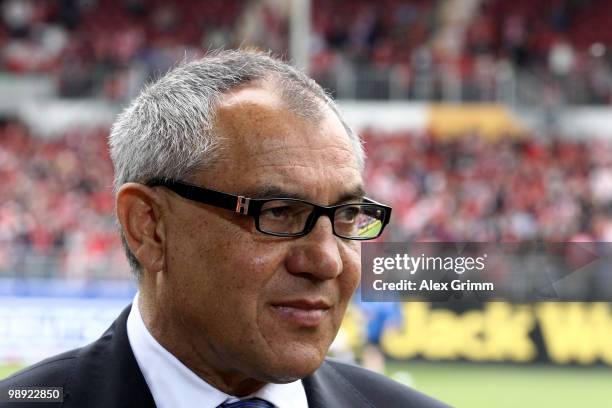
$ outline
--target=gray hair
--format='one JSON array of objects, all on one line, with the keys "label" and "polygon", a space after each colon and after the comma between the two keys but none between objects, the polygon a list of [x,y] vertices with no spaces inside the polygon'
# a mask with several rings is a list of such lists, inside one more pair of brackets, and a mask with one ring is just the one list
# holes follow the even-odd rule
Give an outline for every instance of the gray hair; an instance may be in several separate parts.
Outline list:
[{"label": "gray hair", "polygon": [[[145,87],[140,94],[118,117],[111,129],[109,140],[110,152],[115,172],[114,188],[115,194],[123,183],[132,182],[145,183],[154,179],[186,179],[197,170],[211,165],[218,156],[221,142],[213,130],[217,105],[224,94],[241,85],[260,80],[274,80],[281,98],[292,112],[306,118],[316,120],[322,116],[322,107],[327,106],[335,113],[343,125],[351,142],[359,168],[363,170],[364,154],[361,139],[347,124],[338,111],[335,103],[316,82],[295,68],[264,53],[246,50],[223,50],[210,53],[202,59],[180,65],[155,82]],[[138,261],[128,247],[122,231],[122,240],[131,269],[139,276],[140,268]]]}]

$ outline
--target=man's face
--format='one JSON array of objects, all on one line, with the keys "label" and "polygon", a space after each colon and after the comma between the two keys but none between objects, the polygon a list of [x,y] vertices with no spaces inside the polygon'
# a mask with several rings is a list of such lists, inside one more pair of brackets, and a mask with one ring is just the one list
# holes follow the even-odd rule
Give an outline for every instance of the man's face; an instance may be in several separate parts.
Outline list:
[{"label": "man's face", "polygon": [[[283,238],[265,235],[255,229],[253,218],[191,201],[167,191],[168,199],[166,254],[164,274],[158,280],[162,293],[158,309],[163,310],[172,321],[174,333],[166,334],[182,356],[197,356],[197,361],[183,361],[201,373],[210,370],[230,378],[244,377],[264,382],[285,382],[304,377],[319,367],[339,327],[348,302],[358,283],[360,272],[360,245],[334,236],[329,218],[321,217],[309,235],[297,238]],[[303,119],[288,111],[276,95],[264,88],[254,86],[243,88],[225,96],[218,112],[216,127],[223,139],[222,157],[211,169],[193,176],[189,182],[205,187],[253,198],[276,196],[298,197],[317,204],[329,205],[355,200],[348,197],[358,194],[363,182],[348,137],[341,123],[331,111],[325,110],[322,120]]]}]

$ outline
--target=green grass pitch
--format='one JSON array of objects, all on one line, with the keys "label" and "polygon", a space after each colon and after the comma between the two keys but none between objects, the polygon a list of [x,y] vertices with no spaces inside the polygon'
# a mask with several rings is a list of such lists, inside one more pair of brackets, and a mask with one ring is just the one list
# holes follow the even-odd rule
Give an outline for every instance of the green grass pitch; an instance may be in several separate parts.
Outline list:
[{"label": "green grass pitch", "polygon": [[526,366],[447,363],[410,362],[408,363],[388,363],[387,368],[389,374],[399,380],[404,379],[414,388],[448,403],[454,407],[479,408],[537,408],[553,407],[557,408],[596,407],[605,407],[612,406],[612,367],[565,367],[546,365],[530,365]]},{"label": "green grass pitch", "polygon": [[17,371],[21,368],[20,366],[12,365],[0,365],[0,380],[5,378],[9,375]]}]

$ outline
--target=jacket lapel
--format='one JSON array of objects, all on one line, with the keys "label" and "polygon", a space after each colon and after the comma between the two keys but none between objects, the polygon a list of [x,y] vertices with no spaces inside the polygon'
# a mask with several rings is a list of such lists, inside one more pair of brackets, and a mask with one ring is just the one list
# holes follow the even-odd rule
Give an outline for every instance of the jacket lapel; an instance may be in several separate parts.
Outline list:
[{"label": "jacket lapel", "polygon": [[155,407],[155,403],[131,349],[127,335],[127,318],[132,306],[128,306],[100,339],[82,349],[77,357],[77,364],[72,377],[66,386],[64,408],[89,407],[93,408],[112,407],[120,408],[125,407],[146,408]]},{"label": "jacket lapel", "polygon": [[349,407],[353,408],[372,407],[374,406],[364,398],[362,394],[339,373],[326,361],[325,361],[321,367],[310,376],[302,380],[307,397],[309,408]]}]

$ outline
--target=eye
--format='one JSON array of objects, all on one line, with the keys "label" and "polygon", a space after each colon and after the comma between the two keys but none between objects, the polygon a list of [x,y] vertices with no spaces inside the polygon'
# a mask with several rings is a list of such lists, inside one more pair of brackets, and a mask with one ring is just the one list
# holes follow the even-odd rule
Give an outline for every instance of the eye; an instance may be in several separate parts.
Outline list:
[{"label": "eye", "polygon": [[347,223],[351,223],[355,222],[360,212],[360,208],[357,206],[350,206],[348,207],[344,207],[337,212],[335,217],[337,221]]},{"label": "eye", "polygon": [[312,207],[304,203],[282,200],[276,200],[266,203],[262,208],[260,214],[260,218],[270,221],[278,222],[288,220],[297,219],[301,219],[308,216],[308,214],[312,211]]},{"label": "eye", "polygon": [[284,219],[291,216],[296,210],[290,206],[284,205],[285,206],[280,206],[269,208],[262,210],[260,215],[269,219]]}]

